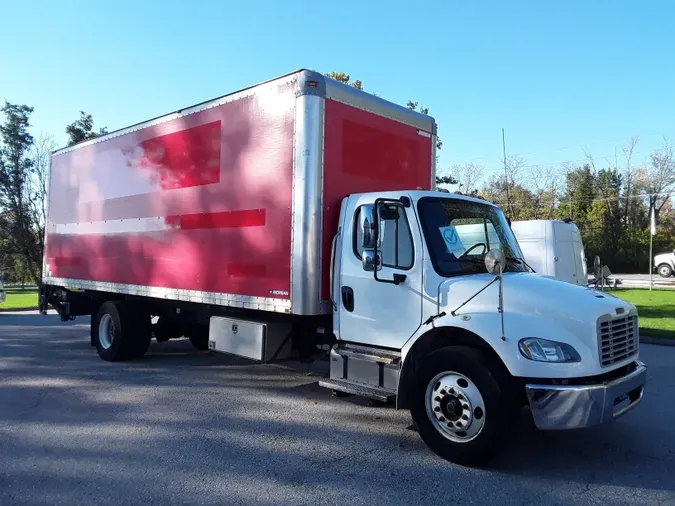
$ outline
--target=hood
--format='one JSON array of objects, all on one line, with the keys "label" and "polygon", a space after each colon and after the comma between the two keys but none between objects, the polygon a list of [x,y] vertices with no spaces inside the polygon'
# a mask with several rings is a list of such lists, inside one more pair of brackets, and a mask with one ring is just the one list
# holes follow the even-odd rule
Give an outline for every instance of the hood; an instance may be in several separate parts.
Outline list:
[{"label": "hood", "polygon": [[[437,320],[436,325],[462,327],[485,339],[504,361],[513,376],[547,378],[580,377],[600,374],[611,369],[599,367],[598,326],[600,318],[617,318],[638,314],[634,306],[608,293],[530,273],[505,273],[503,277],[504,325],[504,339],[502,339],[501,320],[498,310],[499,300],[499,283],[495,282],[488,288],[477,295],[494,277],[488,274],[479,274],[446,279],[439,286],[439,313],[446,312],[445,316]],[[517,344],[521,338],[537,337],[571,344],[582,357],[581,362],[570,364],[551,364],[529,361],[518,352]],[[631,357],[625,362],[618,363],[611,368],[620,367],[635,357]],[[476,296],[459,309],[461,305],[476,294]]]},{"label": "hood", "polygon": [[[541,333],[542,324],[549,327],[548,335],[554,339],[555,328],[565,329],[574,336],[587,336],[595,341],[597,321],[601,317],[618,317],[638,313],[633,305],[605,292],[529,273],[505,273],[503,277],[503,294],[505,322],[517,322],[516,326],[508,330],[515,335],[538,335],[544,337]],[[488,274],[482,274],[446,279],[439,287],[439,309],[449,314],[491,281],[494,277]],[[459,310],[457,314],[486,313],[495,314],[498,307],[499,283],[496,282],[469,302]]]}]

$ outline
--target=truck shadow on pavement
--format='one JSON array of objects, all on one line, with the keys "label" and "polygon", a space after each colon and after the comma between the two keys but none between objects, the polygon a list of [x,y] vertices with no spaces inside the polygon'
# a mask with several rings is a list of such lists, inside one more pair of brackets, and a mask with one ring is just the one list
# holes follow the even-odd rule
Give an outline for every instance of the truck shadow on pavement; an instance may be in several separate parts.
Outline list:
[{"label": "truck shadow on pavement", "polygon": [[[102,362],[88,342],[88,327],[79,325],[51,326],[24,325],[19,317],[0,323],[0,504],[22,499],[51,502],[104,497],[105,490],[121,490],[120,500],[173,502],[214,501],[222,503],[268,504],[274,502],[331,503],[437,501],[447,497],[447,483],[461,480],[452,497],[457,501],[505,504],[548,502],[578,503],[594,499],[613,504],[628,502],[627,497],[652,503],[675,500],[675,432],[670,405],[658,396],[673,394],[674,381],[650,393],[637,411],[606,427],[566,433],[538,433],[524,411],[522,424],[507,432],[505,446],[488,469],[463,468],[438,459],[411,429],[410,413],[384,406],[369,406],[365,399],[336,398],[316,383],[325,364],[260,365],[241,358],[194,351],[187,340],[153,344],[145,359],[121,363]],[[661,416],[649,416],[661,404]]]}]

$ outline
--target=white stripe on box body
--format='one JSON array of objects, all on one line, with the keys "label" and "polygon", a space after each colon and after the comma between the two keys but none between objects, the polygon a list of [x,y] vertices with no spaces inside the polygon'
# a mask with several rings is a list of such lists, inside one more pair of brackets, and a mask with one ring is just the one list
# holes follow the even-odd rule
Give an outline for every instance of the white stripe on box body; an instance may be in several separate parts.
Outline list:
[{"label": "white stripe on box body", "polygon": [[174,229],[180,227],[177,225],[166,224],[166,217],[147,217],[145,218],[137,218],[76,223],[58,224],[55,225],[55,233],[58,235],[105,235],[154,232]]}]

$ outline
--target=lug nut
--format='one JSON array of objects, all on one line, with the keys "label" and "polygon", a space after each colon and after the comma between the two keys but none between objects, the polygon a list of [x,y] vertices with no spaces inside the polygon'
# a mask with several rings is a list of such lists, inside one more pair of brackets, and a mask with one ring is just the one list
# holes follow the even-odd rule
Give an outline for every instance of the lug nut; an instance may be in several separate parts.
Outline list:
[{"label": "lug nut", "polygon": [[442,389],[440,392],[441,395],[446,395],[446,393],[447,393],[445,389]]},{"label": "lug nut", "polygon": [[463,409],[468,410],[469,408],[468,404],[464,404],[462,405]]},{"label": "lug nut", "polygon": [[462,415],[462,417],[461,418],[466,421],[470,420],[468,419],[470,418],[466,415]]},{"label": "lug nut", "polygon": [[446,420],[444,416],[440,416],[439,419],[441,422],[445,422]]},{"label": "lug nut", "polygon": [[434,398],[435,402],[439,402],[441,401],[441,397],[438,396]]},{"label": "lug nut", "polygon": [[441,408],[439,407],[435,407],[434,410],[436,412],[440,412],[441,410]]}]

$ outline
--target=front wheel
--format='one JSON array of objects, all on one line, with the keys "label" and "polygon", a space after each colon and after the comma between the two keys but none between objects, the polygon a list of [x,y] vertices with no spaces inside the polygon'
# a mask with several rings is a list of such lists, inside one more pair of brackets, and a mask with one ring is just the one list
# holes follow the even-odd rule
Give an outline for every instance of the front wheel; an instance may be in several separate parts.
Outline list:
[{"label": "front wheel", "polygon": [[658,272],[661,277],[667,278],[671,276],[673,272],[673,271],[670,265],[666,264],[660,264],[658,268]]},{"label": "front wheel", "polygon": [[424,360],[414,387],[411,405],[411,414],[422,438],[429,448],[444,459],[463,465],[478,465],[486,463],[495,453],[509,415],[516,407],[509,404],[510,395],[503,395],[497,378],[490,368],[491,364],[479,350],[460,346],[443,348],[432,353]]}]

